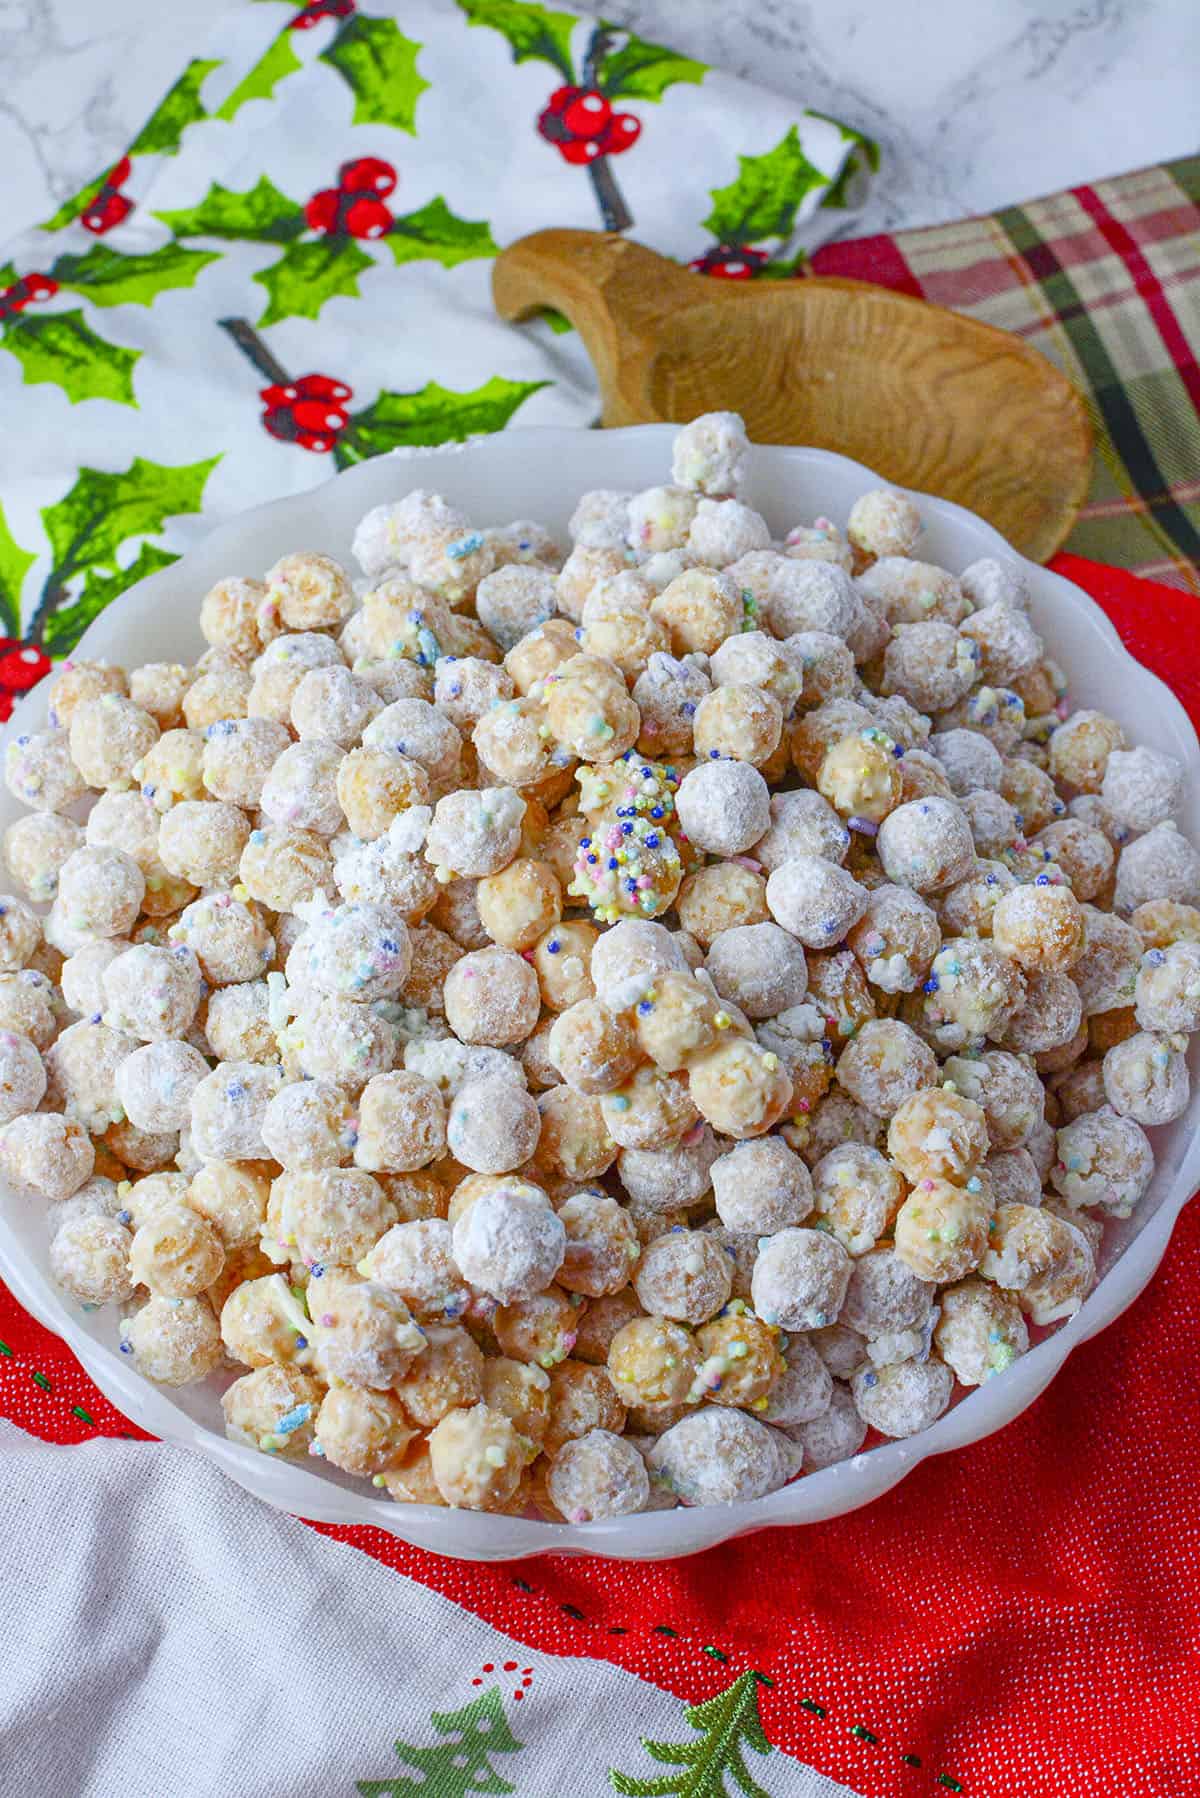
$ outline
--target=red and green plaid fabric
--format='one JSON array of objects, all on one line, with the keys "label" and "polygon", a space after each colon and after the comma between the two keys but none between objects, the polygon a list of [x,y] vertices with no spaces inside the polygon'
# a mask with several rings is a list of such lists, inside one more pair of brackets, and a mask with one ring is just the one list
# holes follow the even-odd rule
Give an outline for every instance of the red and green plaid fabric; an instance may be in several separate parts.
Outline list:
[{"label": "red and green plaid fabric", "polygon": [[1096,449],[1091,490],[1066,549],[1200,594],[1200,157],[1190,157],[953,223],[828,245],[813,256],[812,272],[870,280],[970,315],[1020,335],[1062,368],[1086,400],[1095,430]]}]

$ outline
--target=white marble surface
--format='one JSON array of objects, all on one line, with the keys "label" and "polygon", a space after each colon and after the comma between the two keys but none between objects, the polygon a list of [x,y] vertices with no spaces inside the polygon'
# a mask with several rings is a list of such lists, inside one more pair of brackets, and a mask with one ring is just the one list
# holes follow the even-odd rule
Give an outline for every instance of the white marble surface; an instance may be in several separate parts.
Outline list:
[{"label": "white marble surface", "polygon": [[[606,15],[785,93],[792,90],[880,139],[886,162],[856,233],[936,222],[1185,153],[1196,146],[1195,74],[1200,64],[1200,7],[1193,0],[841,0],[606,0]],[[120,154],[164,88],[203,40],[221,6],[205,0],[0,0],[0,213],[5,235],[37,220]]]}]

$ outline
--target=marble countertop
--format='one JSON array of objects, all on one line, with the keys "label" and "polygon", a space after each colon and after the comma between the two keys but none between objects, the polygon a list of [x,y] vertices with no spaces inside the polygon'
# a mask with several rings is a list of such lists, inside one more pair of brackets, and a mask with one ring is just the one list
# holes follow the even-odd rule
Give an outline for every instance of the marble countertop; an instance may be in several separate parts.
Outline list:
[{"label": "marble countertop", "polygon": [[[852,228],[855,234],[938,222],[1186,153],[1196,147],[1194,73],[1200,61],[1200,13],[1193,0],[996,0],[964,6],[953,0],[685,0],[606,0],[605,15],[779,91],[800,93],[881,141],[885,168]],[[0,212],[7,234],[35,222],[117,156],[214,21],[212,0],[59,0],[0,0]]]}]

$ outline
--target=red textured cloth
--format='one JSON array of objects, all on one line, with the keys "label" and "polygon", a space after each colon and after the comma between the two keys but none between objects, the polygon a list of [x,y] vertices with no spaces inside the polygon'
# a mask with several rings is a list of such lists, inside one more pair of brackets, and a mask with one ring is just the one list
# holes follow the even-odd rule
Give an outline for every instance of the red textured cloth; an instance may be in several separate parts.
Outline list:
[{"label": "red textured cloth", "polygon": [[[971,1448],[924,1463],[895,1490],[861,1512],[811,1528],[763,1533],[687,1560],[653,1566],[545,1557],[499,1566],[471,1566],[423,1553],[372,1529],[327,1529],[540,1650],[608,1659],[692,1701],[716,1693],[747,1666],[769,1676],[760,1698],[765,1729],[777,1745],[871,1798],[914,1798],[951,1789],[976,1798],[1137,1798],[1200,1793],[1200,1751],[1194,1717],[1200,1686],[1200,1504],[1200,1206],[1185,1210],[1155,1281],[1113,1327],[1077,1351],[1044,1395],[1009,1428]],[[45,1438],[65,1442],[138,1431],[108,1405],[63,1345],[28,1317],[0,1286],[0,1412]],[[1171,684],[1200,723],[1200,627],[1193,598],[1073,556],[1053,564],[1095,596],[1139,658]]]}]

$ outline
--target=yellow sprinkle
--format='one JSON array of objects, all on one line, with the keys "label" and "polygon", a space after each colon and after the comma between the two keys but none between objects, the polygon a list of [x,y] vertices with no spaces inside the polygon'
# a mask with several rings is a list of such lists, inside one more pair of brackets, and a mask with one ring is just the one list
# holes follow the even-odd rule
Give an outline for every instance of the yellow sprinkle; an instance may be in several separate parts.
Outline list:
[{"label": "yellow sprinkle", "polygon": [[779,1064],[778,1057],[775,1053],[769,1052],[762,1057],[763,1065],[767,1070],[772,1072],[776,1070]]},{"label": "yellow sprinkle", "polygon": [[231,896],[240,902],[244,902],[250,899],[251,896],[249,890],[243,883],[239,882],[232,887],[231,892]]},{"label": "yellow sprinkle", "polygon": [[713,1022],[715,1026],[718,1030],[723,1030],[729,1028],[732,1021],[729,1015],[725,1011],[720,1011],[715,1014]]}]

